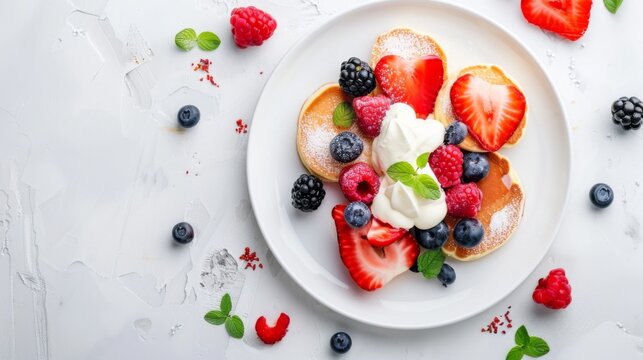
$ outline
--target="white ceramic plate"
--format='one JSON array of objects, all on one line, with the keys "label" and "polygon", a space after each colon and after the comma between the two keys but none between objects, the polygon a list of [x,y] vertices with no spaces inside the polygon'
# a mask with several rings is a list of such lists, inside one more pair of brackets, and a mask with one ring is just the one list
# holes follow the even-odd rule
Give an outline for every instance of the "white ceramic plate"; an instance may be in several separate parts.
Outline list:
[{"label": "white ceramic plate", "polygon": [[[371,325],[391,328],[410,329],[437,327],[470,317],[488,308],[505,297],[524,281],[546,254],[555,236],[567,199],[571,162],[569,131],[561,101],[543,69],[524,45],[507,31],[483,16],[455,5],[424,0],[395,0],[368,4],[336,16],[309,34],[290,50],[272,74],[257,105],[250,134],[247,164],[249,190],[257,221],[272,252],[287,273],[312,296],[330,308],[346,316]],[[465,66],[482,63],[499,64],[521,85],[529,104],[529,120],[524,138],[516,147],[502,151],[512,162],[522,181],[526,194],[526,207],[521,225],[507,245],[481,260],[468,263],[448,260],[456,270],[457,281],[446,289],[436,281],[428,281],[408,271],[374,293],[364,292],[354,285],[339,257],[334,224],[331,218],[332,206],[345,201],[336,184],[326,183],[327,195],[320,209],[313,213],[302,213],[291,206],[290,193],[293,181],[306,170],[300,163],[296,149],[296,127],[299,111],[306,98],[323,84],[337,80],[340,63],[354,55],[368,61],[375,36],[392,28],[404,26],[431,34],[442,46],[447,54],[449,71],[454,72]]]}]

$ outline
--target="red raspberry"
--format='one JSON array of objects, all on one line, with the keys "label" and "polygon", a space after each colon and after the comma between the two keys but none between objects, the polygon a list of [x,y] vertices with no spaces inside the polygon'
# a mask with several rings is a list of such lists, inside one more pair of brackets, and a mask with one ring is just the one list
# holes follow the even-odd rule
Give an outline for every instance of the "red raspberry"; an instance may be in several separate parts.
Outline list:
[{"label": "red raspberry", "polygon": [[562,309],[567,307],[571,302],[571,288],[563,268],[558,268],[550,271],[547,277],[539,279],[538,284],[533,293],[532,297],[535,302],[541,304],[550,309]]},{"label": "red raspberry", "polygon": [[262,316],[258,318],[255,325],[255,329],[258,336],[264,343],[269,344],[273,344],[281,340],[286,334],[290,322],[290,318],[285,313],[281,313],[275,325],[271,327],[267,325],[266,317]]},{"label": "red raspberry", "polygon": [[451,145],[443,145],[431,153],[429,160],[430,166],[443,188],[447,188],[461,183],[460,177],[461,178],[463,170],[463,155],[461,150],[457,146]]},{"label": "red raspberry", "polygon": [[258,46],[271,37],[277,26],[277,24],[273,17],[263,11],[251,6],[247,7],[241,7],[233,9],[230,20],[234,41],[238,47],[243,48],[250,46]]},{"label": "red raspberry", "polygon": [[380,187],[380,179],[376,172],[366,163],[362,162],[358,162],[343,168],[339,175],[339,185],[346,198],[350,201],[361,201],[368,205],[371,204]]},{"label": "red raspberry", "polygon": [[450,215],[461,218],[475,218],[481,207],[482,199],[482,192],[475,183],[468,183],[466,184],[459,184],[449,188],[446,192],[446,201],[448,212]]},{"label": "red raspberry", "polygon": [[390,101],[385,95],[380,95],[376,96],[365,96],[354,98],[352,104],[356,114],[357,120],[357,124],[362,131],[368,136],[375,137],[379,135],[382,122],[384,117],[390,106]]}]

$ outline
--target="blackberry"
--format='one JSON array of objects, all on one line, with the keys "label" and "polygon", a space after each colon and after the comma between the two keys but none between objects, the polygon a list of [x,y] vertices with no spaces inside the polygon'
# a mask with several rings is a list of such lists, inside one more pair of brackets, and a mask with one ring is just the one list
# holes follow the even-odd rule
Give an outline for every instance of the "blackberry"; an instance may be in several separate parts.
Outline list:
[{"label": "blackberry", "polygon": [[347,131],[343,131],[331,140],[329,148],[330,148],[331,156],[336,160],[343,163],[348,163],[358,158],[363,150],[363,141],[354,133]]},{"label": "blackberry", "polygon": [[373,71],[369,65],[365,62],[356,57],[351,57],[349,60],[345,61],[341,64],[341,69],[340,73],[339,84],[343,91],[348,94],[355,97],[365,96],[375,89],[376,83]]},{"label": "blackberry", "polygon": [[295,182],[291,191],[292,199],[292,204],[295,208],[305,212],[310,212],[316,210],[321,205],[326,193],[323,187],[322,181],[314,175],[302,174]]},{"label": "blackberry", "polygon": [[622,126],[624,130],[638,129],[641,127],[643,116],[643,102],[636,97],[621,97],[612,104],[611,110],[613,123]]}]

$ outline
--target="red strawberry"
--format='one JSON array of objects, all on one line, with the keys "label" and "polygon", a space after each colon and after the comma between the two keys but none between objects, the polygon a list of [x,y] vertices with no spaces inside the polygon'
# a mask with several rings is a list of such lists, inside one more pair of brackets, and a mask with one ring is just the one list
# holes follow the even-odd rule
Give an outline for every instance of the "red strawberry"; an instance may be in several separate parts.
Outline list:
[{"label": "red strawberry", "polygon": [[518,88],[512,85],[498,85],[489,83],[482,78],[471,74],[466,74],[457,79],[450,90],[450,96],[455,114],[468,128],[469,132],[485,150],[492,152],[498,150],[506,143],[516,130],[523,119],[526,109],[526,101],[524,96]]},{"label": "red strawberry", "polygon": [[266,317],[262,316],[258,318],[255,325],[255,329],[258,336],[264,343],[269,344],[273,344],[281,340],[286,334],[290,321],[289,316],[284,313],[281,313],[275,325],[271,327],[267,325]]},{"label": "red strawberry", "polygon": [[405,103],[413,107],[418,117],[424,119],[434,111],[435,102],[439,91],[443,84],[444,76],[444,70],[442,60],[436,56],[426,56],[410,60],[404,58],[396,55],[387,55],[380,59],[375,68],[375,74],[378,85],[382,90],[394,103],[401,102]]},{"label": "red strawberry", "polygon": [[364,290],[371,291],[380,288],[391,280],[409,269],[415,262],[419,253],[419,248],[412,235],[408,232],[399,240],[385,247],[377,248],[370,245],[366,239],[367,231],[366,227],[359,229],[352,228],[344,221],[344,211],[345,205],[337,205],[333,208],[332,215],[336,225],[340,256],[350,275],[357,285]]},{"label": "red strawberry", "polygon": [[367,242],[373,246],[383,247],[388,246],[401,238],[409,232],[405,229],[401,228],[395,228],[388,224],[372,216],[371,224],[366,236]]},{"label": "red strawberry", "polygon": [[592,0],[521,0],[521,6],[522,12],[527,21],[545,30],[551,31],[567,39],[574,41],[582,37],[588,27],[592,4]]}]

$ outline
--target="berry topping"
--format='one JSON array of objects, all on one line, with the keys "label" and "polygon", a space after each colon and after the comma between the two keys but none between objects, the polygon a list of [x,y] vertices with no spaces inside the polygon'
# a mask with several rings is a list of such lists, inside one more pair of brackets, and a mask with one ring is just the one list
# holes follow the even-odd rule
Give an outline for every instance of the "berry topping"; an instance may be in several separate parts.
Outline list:
[{"label": "berry topping", "polygon": [[463,178],[464,182],[477,182],[481,180],[487,176],[489,172],[490,167],[487,155],[480,153],[465,153],[463,161]]},{"label": "berry topping", "polygon": [[419,249],[411,234],[407,232],[401,239],[385,247],[375,248],[365,239],[367,228],[356,229],[347,224],[344,218],[345,205],[336,205],[331,213],[336,225],[340,256],[351,277],[358,286],[364,290],[371,291],[378,289],[397,276],[407,271],[414,263],[419,253]]},{"label": "berry topping", "polygon": [[367,204],[371,204],[380,187],[380,179],[374,169],[364,162],[357,162],[357,163],[350,165],[344,167],[339,175],[339,185],[346,198],[350,201],[361,201]]},{"label": "berry topping", "polygon": [[450,124],[446,130],[444,141],[445,144],[457,145],[463,142],[466,137],[468,133],[468,130],[465,124],[459,121],[457,121]]},{"label": "berry topping", "polygon": [[462,151],[457,147],[453,145],[444,145],[439,147],[431,153],[429,160],[429,164],[439,182],[443,188],[448,188],[455,185],[460,184],[460,179],[462,175],[463,155]]},{"label": "berry topping", "polygon": [[447,224],[443,221],[437,225],[430,229],[425,230],[416,228],[413,229],[412,233],[414,234],[415,238],[419,245],[427,249],[431,250],[441,248],[448,239],[449,235],[449,228]]},{"label": "berry topping", "polygon": [[567,39],[574,41],[580,38],[585,32],[589,24],[590,12],[592,4],[592,0],[568,0],[564,1],[558,0],[554,1],[550,0],[522,0],[521,5],[522,13],[527,21],[545,30],[551,31]]},{"label": "berry topping", "polygon": [[357,202],[352,202],[345,208],[344,213],[344,218],[347,223],[351,226],[355,228],[360,228],[365,226],[370,221],[371,217],[371,212],[368,206],[362,202],[356,201]]},{"label": "berry topping", "polygon": [[454,269],[449,265],[445,263],[443,263],[440,271],[437,276],[437,278],[442,284],[445,287],[452,284],[455,280],[456,279],[456,275]]},{"label": "berry topping", "polygon": [[396,55],[387,55],[380,59],[375,68],[375,75],[378,83],[383,92],[395,103],[402,102],[407,104],[413,107],[418,118],[425,118],[434,111],[435,102],[439,91],[443,84],[444,76],[444,69],[442,61],[438,56],[425,56],[410,60],[404,58]]},{"label": "berry topping", "polygon": [[245,48],[249,46],[258,46],[263,44],[263,42],[271,37],[277,26],[275,19],[267,13],[252,6],[247,7],[241,7],[233,9],[230,20],[234,42],[240,48]]},{"label": "berry topping", "polygon": [[509,140],[523,120],[526,109],[526,101],[524,95],[516,86],[491,84],[482,78],[471,74],[466,74],[457,79],[451,88],[450,96],[454,112],[458,119],[467,126],[469,132],[485,150],[493,152],[499,149]]},{"label": "berry topping", "polygon": [[345,131],[340,133],[331,140],[330,147],[331,156],[336,160],[343,163],[351,162],[359,157],[363,150],[363,142],[356,134],[348,131]]},{"label": "berry topping", "polygon": [[612,119],[614,123],[621,126],[626,130],[639,129],[641,126],[643,115],[643,102],[636,97],[621,97],[612,104],[611,112],[612,114]]},{"label": "berry topping", "polygon": [[180,126],[184,128],[190,128],[194,126],[199,122],[200,118],[200,111],[196,106],[192,105],[185,105],[178,111],[177,118]]},{"label": "berry topping", "polygon": [[571,288],[563,268],[558,268],[550,271],[547,277],[539,279],[538,284],[533,293],[532,297],[535,302],[551,309],[562,309],[567,307],[571,302]]},{"label": "berry topping", "polygon": [[331,349],[337,353],[343,354],[349,351],[351,347],[352,343],[351,337],[347,333],[343,332],[338,332],[333,334],[330,340]]},{"label": "berry topping", "polygon": [[357,119],[357,124],[362,131],[368,136],[375,137],[379,135],[382,122],[384,117],[390,106],[390,101],[385,95],[379,95],[377,96],[366,96],[354,98],[352,103]]},{"label": "berry topping", "polygon": [[484,229],[482,224],[476,219],[472,219],[466,218],[458,221],[454,228],[453,233],[455,242],[459,245],[466,248],[472,248],[478,245],[482,240],[484,236]]},{"label": "berry topping", "polygon": [[284,313],[281,313],[274,326],[269,326],[265,317],[261,315],[257,320],[255,324],[255,329],[258,336],[265,344],[273,344],[283,339],[287,332],[290,321],[290,319],[288,315]]},{"label": "berry topping", "polygon": [[376,83],[373,71],[369,65],[365,62],[356,57],[351,57],[349,60],[342,62],[340,72],[339,85],[346,94],[356,97],[365,96],[375,89]]},{"label": "berry topping", "polygon": [[321,204],[326,194],[320,179],[313,175],[303,174],[295,181],[291,192],[292,200],[292,204],[295,208],[305,212],[310,212],[316,210]]},{"label": "berry topping", "polygon": [[181,244],[186,244],[192,241],[194,237],[194,232],[192,227],[189,223],[185,222],[180,222],[173,227],[172,232],[173,239],[177,242]]},{"label": "berry topping", "polygon": [[590,190],[589,196],[592,203],[597,207],[602,208],[606,208],[612,203],[614,198],[614,194],[612,188],[606,184],[602,183],[598,183],[593,186]]},{"label": "berry topping", "polygon": [[405,229],[399,228],[395,228],[388,224],[374,217],[366,236],[367,241],[373,246],[382,247],[389,245],[400,239],[409,232]]},{"label": "berry topping", "polygon": [[456,217],[465,218],[473,218],[477,216],[477,214],[481,207],[482,199],[483,194],[475,183],[468,183],[466,184],[460,184],[451,188],[446,191],[446,199],[448,214]]}]

